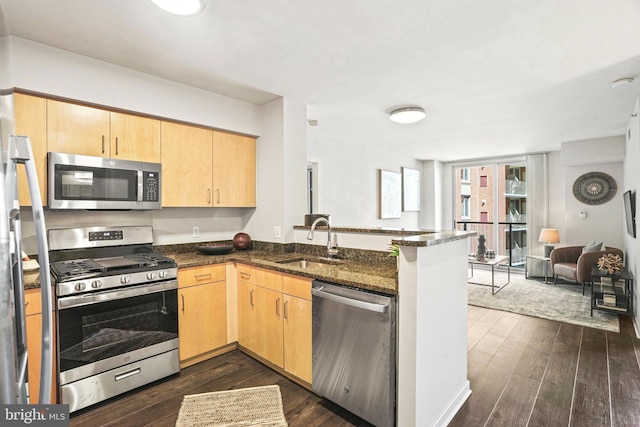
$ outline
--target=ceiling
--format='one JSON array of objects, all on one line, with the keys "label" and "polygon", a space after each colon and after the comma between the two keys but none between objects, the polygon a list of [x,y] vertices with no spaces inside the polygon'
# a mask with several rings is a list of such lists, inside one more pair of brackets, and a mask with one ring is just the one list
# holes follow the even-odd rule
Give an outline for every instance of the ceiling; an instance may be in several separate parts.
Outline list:
[{"label": "ceiling", "polygon": [[[636,0],[539,0],[528,2],[513,0],[316,0],[209,0],[204,13],[194,17],[175,17],[158,9],[148,0],[109,0],[0,0],[0,34],[14,35],[260,105],[284,95],[308,104],[308,119],[319,120],[314,132],[319,141],[362,145],[393,151],[418,159],[455,160],[557,150],[562,142],[624,134],[636,96],[640,95],[640,2]],[[393,107],[420,105],[428,111],[427,119],[407,126],[389,121],[387,114]],[[631,85],[612,88],[611,81],[625,76],[638,77]]]}]

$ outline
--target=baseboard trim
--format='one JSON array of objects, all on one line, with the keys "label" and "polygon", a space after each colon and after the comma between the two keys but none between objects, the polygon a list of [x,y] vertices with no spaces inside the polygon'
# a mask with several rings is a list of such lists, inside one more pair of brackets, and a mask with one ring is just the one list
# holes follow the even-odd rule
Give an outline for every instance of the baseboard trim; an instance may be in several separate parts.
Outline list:
[{"label": "baseboard trim", "polygon": [[470,383],[468,379],[461,389],[456,393],[454,397],[442,413],[438,418],[434,424],[434,427],[447,427],[457,413],[464,404],[471,394],[472,392],[470,388]]},{"label": "baseboard trim", "polygon": [[632,324],[633,322],[633,324],[636,336],[636,338],[640,339],[640,328],[637,322],[635,317],[634,316]]}]

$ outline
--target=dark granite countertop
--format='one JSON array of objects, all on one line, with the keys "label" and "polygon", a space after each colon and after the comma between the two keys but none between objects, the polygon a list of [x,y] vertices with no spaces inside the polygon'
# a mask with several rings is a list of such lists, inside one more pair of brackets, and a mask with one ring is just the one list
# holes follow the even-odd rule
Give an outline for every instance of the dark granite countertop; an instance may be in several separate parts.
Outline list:
[{"label": "dark granite countertop", "polygon": [[[397,295],[397,272],[391,264],[359,262],[350,260],[327,260],[317,256],[302,253],[292,252],[287,253],[255,250],[241,251],[235,251],[226,255],[205,255],[198,252],[165,252],[166,255],[176,260],[179,268],[185,268],[211,265],[229,262],[237,262],[309,278],[317,279],[387,294]],[[303,260],[326,262],[328,265],[319,269],[308,270],[297,266],[282,264],[284,260]],[[25,273],[25,289],[40,288],[40,276],[39,271]]]},{"label": "dark granite countertop", "polygon": [[[435,233],[435,231],[422,229],[398,228],[368,227],[340,226],[333,226],[332,224],[331,229],[334,232],[358,233],[369,234],[385,234],[403,236],[411,236]],[[294,230],[310,230],[311,226],[299,225],[293,226]],[[321,230],[327,228],[326,225],[320,224],[315,228]]]},{"label": "dark granite countertop", "polygon": [[[176,260],[179,268],[185,268],[217,264],[228,262],[236,262],[296,275],[345,285],[387,294],[397,294],[397,276],[395,268],[387,264],[379,264],[358,262],[347,260],[328,260],[318,257],[295,252],[283,253],[275,253],[264,251],[248,250],[250,251],[235,251],[227,255],[204,255],[197,252],[177,253],[166,253],[166,255]],[[296,260],[319,261],[330,264],[325,267],[311,270],[291,265],[282,264],[281,261]]]},{"label": "dark granite countertop", "polygon": [[403,246],[412,246],[416,247],[433,246],[457,240],[466,239],[472,236],[477,235],[477,231],[460,231],[455,230],[451,231],[434,232],[426,234],[409,236],[392,240],[392,244]]}]

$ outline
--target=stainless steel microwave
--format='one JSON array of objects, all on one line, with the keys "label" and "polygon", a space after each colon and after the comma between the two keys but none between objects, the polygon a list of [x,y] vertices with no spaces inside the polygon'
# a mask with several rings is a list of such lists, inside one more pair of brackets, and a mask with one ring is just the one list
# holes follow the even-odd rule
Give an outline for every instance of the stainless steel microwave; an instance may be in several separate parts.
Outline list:
[{"label": "stainless steel microwave", "polygon": [[161,208],[161,164],[52,152],[48,152],[48,209],[109,210],[148,210]]}]

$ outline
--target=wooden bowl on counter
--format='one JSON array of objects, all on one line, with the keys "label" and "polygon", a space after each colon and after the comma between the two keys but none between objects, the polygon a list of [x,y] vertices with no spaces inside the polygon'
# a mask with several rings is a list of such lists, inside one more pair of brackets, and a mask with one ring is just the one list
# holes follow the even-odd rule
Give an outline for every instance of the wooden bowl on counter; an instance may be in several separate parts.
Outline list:
[{"label": "wooden bowl on counter", "polygon": [[205,244],[196,246],[196,250],[201,253],[208,255],[222,255],[230,253],[234,248],[234,246],[230,244],[220,244],[213,243],[209,244]]}]

